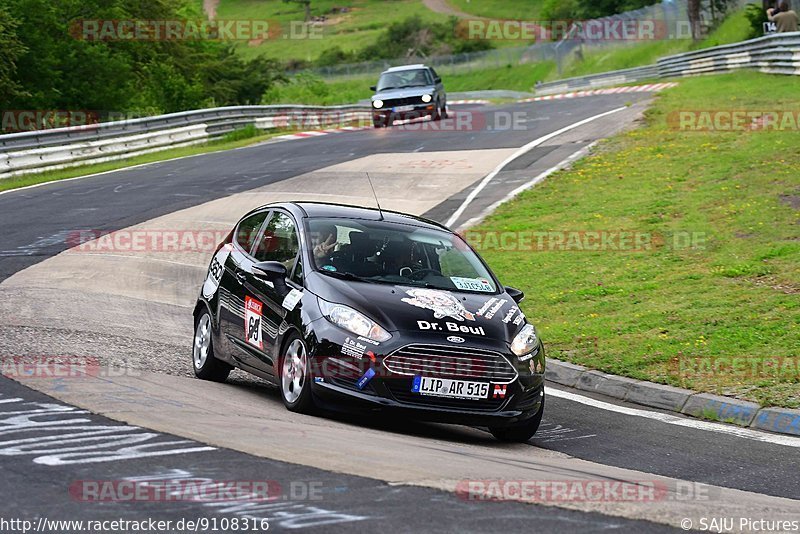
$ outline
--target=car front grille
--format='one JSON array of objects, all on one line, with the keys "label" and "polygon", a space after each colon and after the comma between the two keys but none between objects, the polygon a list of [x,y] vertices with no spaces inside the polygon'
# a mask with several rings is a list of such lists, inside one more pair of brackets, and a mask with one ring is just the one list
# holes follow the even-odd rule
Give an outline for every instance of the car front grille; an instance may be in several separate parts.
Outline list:
[{"label": "car front grille", "polygon": [[398,106],[411,105],[416,105],[423,104],[421,96],[417,96],[413,97],[407,97],[401,98],[391,99],[384,101],[384,107],[389,108]]},{"label": "car front grille", "polygon": [[384,358],[384,365],[390,372],[402,375],[413,376],[418,375],[422,376],[468,380],[487,381],[499,384],[508,384],[517,378],[517,371],[501,354],[487,350],[471,348],[459,348],[447,346],[415,344],[404,347]]}]

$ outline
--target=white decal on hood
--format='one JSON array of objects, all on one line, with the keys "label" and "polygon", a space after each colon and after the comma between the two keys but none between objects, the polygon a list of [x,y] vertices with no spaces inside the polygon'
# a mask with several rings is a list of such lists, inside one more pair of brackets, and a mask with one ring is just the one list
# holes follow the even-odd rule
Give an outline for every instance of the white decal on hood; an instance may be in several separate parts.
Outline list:
[{"label": "white decal on hood", "polygon": [[518,307],[514,306],[507,313],[503,319],[504,324],[505,323],[509,323],[516,314],[518,310]]},{"label": "white decal on hood", "polygon": [[417,307],[433,311],[435,319],[441,319],[445,317],[449,317],[461,321],[465,319],[471,321],[475,320],[474,315],[468,311],[453,295],[442,291],[427,289],[412,289],[405,292],[412,298],[403,298],[402,301]]},{"label": "white decal on hood", "polygon": [[492,297],[486,301],[476,313],[477,316],[481,316],[485,314],[489,309],[491,307],[496,303],[498,299],[496,297]]},{"label": "white decal on hood", "polygon": [[488,320],[492,319],[494,316],[508,301],[504,300],[500,300],[485,314],[485,318]]}]

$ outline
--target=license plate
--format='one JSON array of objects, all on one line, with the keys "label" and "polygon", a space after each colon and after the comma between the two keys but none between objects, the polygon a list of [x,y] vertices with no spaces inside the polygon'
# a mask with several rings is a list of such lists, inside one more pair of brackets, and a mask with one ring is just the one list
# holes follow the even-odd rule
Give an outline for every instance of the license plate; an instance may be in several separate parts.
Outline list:
[{"label": "license plate", "polygon": [[487,399],[489,391],[489,383],[447,379],[414,376],[413,382],[411,391],[422,395],[477,400]]},{"label": "license plate", "polygon": [[407,105],[405,106],[398,106],[393,109],[394,111],[399,112],[403,112],[410,111],[414,109],[414,105]]}]

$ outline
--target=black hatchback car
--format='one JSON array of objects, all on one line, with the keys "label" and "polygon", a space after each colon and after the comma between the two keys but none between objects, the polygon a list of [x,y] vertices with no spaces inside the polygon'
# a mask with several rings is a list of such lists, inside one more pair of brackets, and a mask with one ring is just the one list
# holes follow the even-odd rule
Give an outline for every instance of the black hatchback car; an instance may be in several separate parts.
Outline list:
[{"label": "black hatchback car", "polygon": [[460,424],[487,426],[499,440],[526,441],[537,431],[544,408],[544,348],[534,328],[519,309],[522,292],[501,285],[483,261],[461,237],[435,222],[391,211],[321,203],[301,202],[271,204],[248,213],[224,240],[213,257],[194,312],[193,368],[199,378],[223,382],[234,366],[265,379],[279,387],[284,404],[289,410],[309,413],[319,408],[395,410],[423,419]]},{"label": "black hatchback car", "polygon": [[371,99],[373,118],[373,125],[377,128],[391,126],[395,120],[404,120],[428,117],[436,121],[447,117],[447,97],[441,78],[433,68],[420,64],[389,68],[381,74],[377,85],[370,88],[375,92]]}]

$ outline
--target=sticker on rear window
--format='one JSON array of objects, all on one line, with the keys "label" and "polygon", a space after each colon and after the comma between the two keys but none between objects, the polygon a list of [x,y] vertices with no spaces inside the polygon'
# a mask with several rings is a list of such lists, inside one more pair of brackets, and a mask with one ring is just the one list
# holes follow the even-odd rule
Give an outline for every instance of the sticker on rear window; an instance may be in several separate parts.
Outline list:
[{"label": "sticker on rear window", "polygon": [[471,291],[493,292],[495,290],[487,279],[468,278],[458,277],[450,277],[451,281],[453,282],[457,289]]}]

